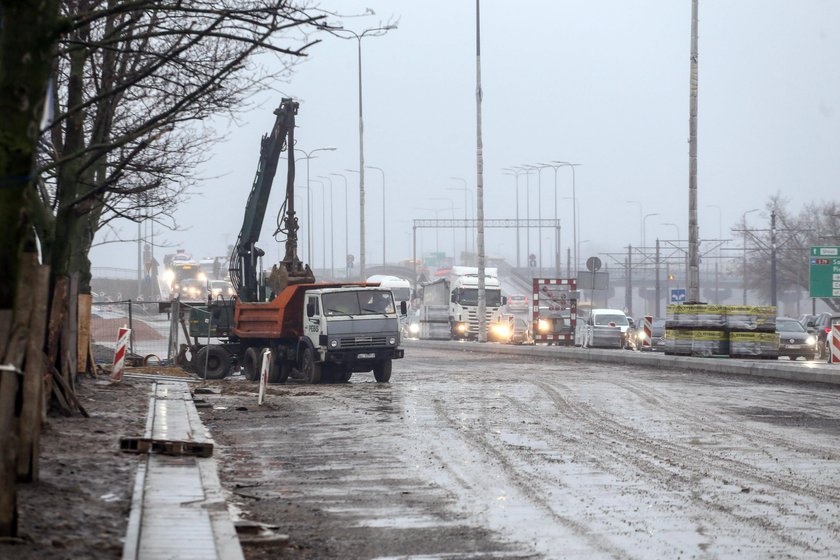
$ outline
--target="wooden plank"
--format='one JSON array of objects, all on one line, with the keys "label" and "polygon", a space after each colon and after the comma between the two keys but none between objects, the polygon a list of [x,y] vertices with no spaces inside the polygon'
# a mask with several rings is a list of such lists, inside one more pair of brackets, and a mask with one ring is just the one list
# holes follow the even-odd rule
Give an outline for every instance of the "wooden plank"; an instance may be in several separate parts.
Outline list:
[{"label": "wooden plank", "polygon": [[13,315],[13,310],[9,309],[0,310],[0,358],[4,357],[5,355],[11,332]]},{"label": "wooden plank", "polygon": [[90,346],[92,302],[92,296],[89,294],[78,294],[78,331],[76,373],[83,373],[87,371],[88,357],[88,353]]},{"label": "wooden plank", "polygon": [[20,397],[20,374],[26,354],[29,331],[34,299],[31,290],[34,281],[37,264],[33,257],[21,259],[21,269],[16,294],[14,309],[9,330],[1,329],[9,333],[4,355],[0,356],[0,365],[12,370],[0,370],[0,537],[15,537],[17,532],[16,479],[20,424],[18,413],[16,409],[17,402]]},{"label": "wooden plank", "polygon": [[0,370],[0,537],[17,537],[17,516],[16,469],[18,438],[16,426],[15,407],[19,384],[19,374],[13,371]]},{"label": "wooden plank", "polygon": [[39,479],[40,436],[44,411],[44,379],[47,373],[44,361],[44,344],[46,332],[49,278],[49,266],[39,266],[36,271],[35,281],[32,286],[33,304],[23,381],[23,396],[20,423],[21,424],[18,461],[18,481],[31,482]]}]

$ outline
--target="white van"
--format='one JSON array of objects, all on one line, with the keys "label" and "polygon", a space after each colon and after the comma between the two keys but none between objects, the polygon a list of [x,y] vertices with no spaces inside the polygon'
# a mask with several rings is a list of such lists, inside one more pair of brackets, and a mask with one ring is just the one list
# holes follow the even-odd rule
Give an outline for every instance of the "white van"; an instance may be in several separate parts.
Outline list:
[{"label": "white van", "polygon": [[629,320],[625,313],[619,309],[596,308],[592,309],[584,325],[584,336],[583,347],[632,348],[629,337],[632,333]]}]

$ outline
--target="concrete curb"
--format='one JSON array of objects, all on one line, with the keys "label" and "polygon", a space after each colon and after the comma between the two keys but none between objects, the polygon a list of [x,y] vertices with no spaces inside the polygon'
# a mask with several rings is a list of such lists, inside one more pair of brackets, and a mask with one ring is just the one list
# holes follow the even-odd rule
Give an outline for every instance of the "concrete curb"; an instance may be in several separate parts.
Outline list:
[{"label": "concrete curb", "polygon": [[821,383],[840,385],[840,368],[827,363],[805,362],[785,362],[769,360],[756,360],[717,358],[710,358],[668,355],[657,352],[644,352],[552,346],[521,346],[460,341],[404,340],[403,345],[407,348],[422,348],[523,356],[577,362],[593,362],[661,369],[687,370],[701,372],[746,375],[791,381]]}]

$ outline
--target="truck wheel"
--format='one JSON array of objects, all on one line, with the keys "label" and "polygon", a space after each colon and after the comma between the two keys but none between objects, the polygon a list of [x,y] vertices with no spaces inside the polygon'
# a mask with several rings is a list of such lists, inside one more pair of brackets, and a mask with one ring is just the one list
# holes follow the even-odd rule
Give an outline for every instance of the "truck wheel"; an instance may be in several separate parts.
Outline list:
[{"label": "truck wheel", "polygon": [[272,360],[269,371],[268,383],[277,383],[282,384],[286,382],[291,372],[292,368],[291,362],[284,360],[272,358]]},{"label": "truck wheel", "polygon": [[196,371],[198,372],[199,377],[214,380],[222,379],[227,376],[231,366],[231,358],[229,353],[222,347],[215,345],[202,347],[198,352],[194,361]]},{"label": "truck wheel", "polygon": [[316,384],[320,382],[322,370],[322,364],[315,361],[314,350],[308,347],[304,349],[301,361],[301,370],[305,382],[309,384]]},{"label": "truck wheel", "polygon": [[392,360],[389,359],[382,362],[376,363],[373,370],[374,376],[376,381],[380,383],[384,383],[388,382],[391,376],[392,368]]},{"label": "truck wheel", "polygon": [[258,348],[254,347],[249,347],[244,354],[243,363],[244,376],[249,381],[258,381],[259,379],[261,364],[260,353]]}]

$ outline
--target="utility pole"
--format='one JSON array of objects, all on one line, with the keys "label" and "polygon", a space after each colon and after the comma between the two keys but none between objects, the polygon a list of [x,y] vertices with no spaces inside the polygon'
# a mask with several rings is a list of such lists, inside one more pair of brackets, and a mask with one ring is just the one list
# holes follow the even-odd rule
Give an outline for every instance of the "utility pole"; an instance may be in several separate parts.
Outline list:
[{"label": "utility pole", "polygon": [[699,232],[697,212],[697,124],[698,102],[698,0],[692,0],[691,9],[690,95],[689,144],[689,218],[688,277],[688,299],[691,303],[700,301],[699,272]]},{"label": "utility pole", "polygon": [[656,242],[655,255],[655,317],[661,317],[660,313],[661,309],[660,304],[660,240],[657,238]]},{"label": "utility pole", "polygon": [[478,280],[478,305],[479,323],[478,342],[487,342],[486,298],[485,283],[484,211],[483,198],[483,151],[481,105],[482,98],[480,52],[480,0],[476,0],[476,128],[477,137],[476,152],[477,178],[476,186],[477,196],[476,212],[477,218]]},{"label": "utility pole", "polygon": [[777,273],[776,250],[776,214],[774,209],[771,213],[771,260],[771,268],[770,272],[771,278],[771,284],[770,288],[771,292],[771,297],[770,302],[771,306],[777,306]]}]

